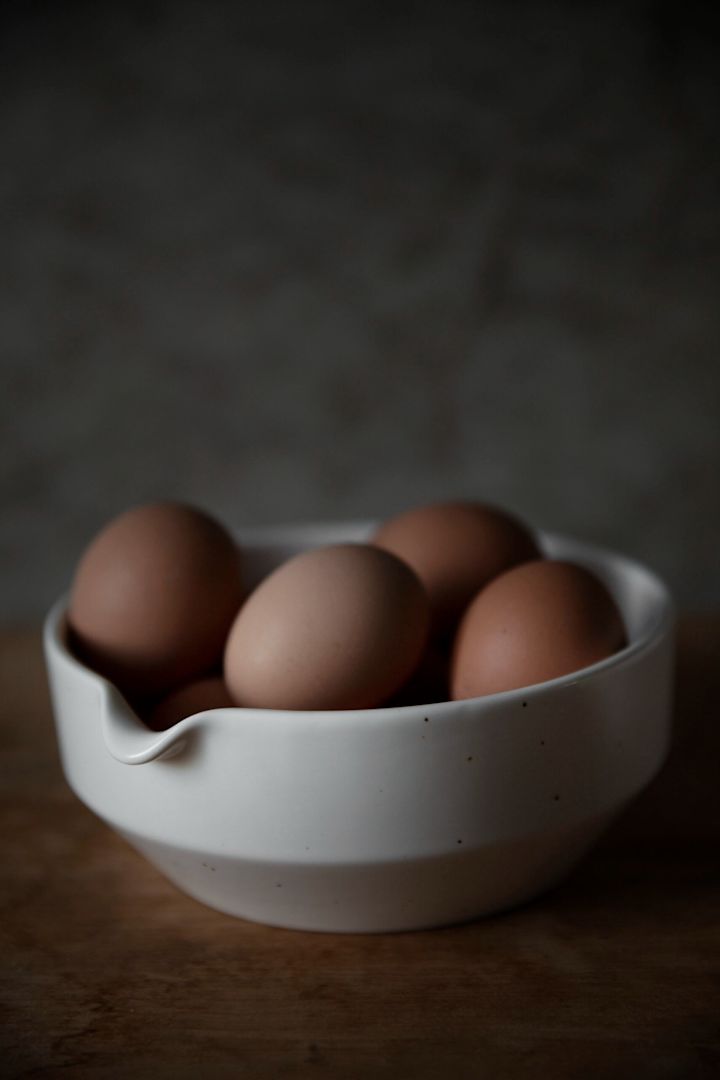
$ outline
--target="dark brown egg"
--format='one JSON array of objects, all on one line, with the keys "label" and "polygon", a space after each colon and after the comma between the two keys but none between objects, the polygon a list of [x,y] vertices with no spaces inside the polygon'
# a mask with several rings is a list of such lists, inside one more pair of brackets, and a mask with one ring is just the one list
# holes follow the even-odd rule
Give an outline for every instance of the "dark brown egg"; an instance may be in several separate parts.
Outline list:
[{"label": "dark brown egg", "polygon": [[305,551],[283,564],[259,584],[242,607],[231,630],[225,653],[225,679],[237,704],[262,708],[309,710],[370,708],[379,705],[404,683],[416,666],[427,639],[429,616],[428,599],[418,579],[405,563],[385,551],[365,544],[339,544]]},{"label": "dark brown egg", "polygon": [[165,730],[187,717],[207,710],[234,707],[234,703],[221,677],[211,677],[190,683],[166,697],[153,708],[146,720],[148,726],[154,730]]},{"label": "dark brown egg", "polygon": [[170,690],[211,670],[220,662],[226,636],[242,600],[241,557],[232,537],[209,516],[188,506],[171,503],[158,503],[133,508],[110,522],[91,543],[78,565],[70,598],[68,621],[73,645],[84,660],[130,695],[151,695]]},{"label": "dark brown egg", "polygon": [[402,558],[416,573],[428,592],[436,631],[442,634],[448,632],[480,588],[504,570],[540,555],[535,540],[527,527],[513,516],[499,509],[477,503],[460,501],[432,504],[404,512],[386,521],[373,536],[372,543]]},{"label": "dark brown egg", "polygon": [[605,586],[589,571],[573,563],[544,560],[524,563],[495,578],[478,594],[465,613],[458,629],[452,658],[451,691],[453,699],[470,698],[528,686],[574,672],[612,655],[626,643],[625,629],[619,610]]}]

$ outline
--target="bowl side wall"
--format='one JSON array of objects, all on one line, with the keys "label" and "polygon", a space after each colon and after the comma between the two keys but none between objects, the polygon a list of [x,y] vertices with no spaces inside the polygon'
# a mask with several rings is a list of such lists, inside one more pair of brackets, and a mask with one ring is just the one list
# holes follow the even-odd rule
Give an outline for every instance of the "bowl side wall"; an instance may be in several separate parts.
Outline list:
[{"label": "bowl side wall", "polygon": [[[636,634],[629,650],[579,676],[496,697],[416,708],[337,714],[292,714],[258,710],[226,710],[192,718],[179,725],[176,756],[130,767],[108,753],[107,735],[122,724],[140,742],[157,737],[147,731],[107,683],[75,662],[64,647],[59,618],[46,629],[46,650],[63,766],[73,788],[92,809],[119,829],[160,844],[247,859],[287,862],[360,862],[437,857],[445,853],[508,842],[608,814],[638,792],[656,772],[666,753],[669,739],[672,672],[672,629],[662,594],[654,590],[652,575],[619,556],[593,556],[621,602]],[[565,557],[577,557],[584,545],[560,540],[555,547]]]}]

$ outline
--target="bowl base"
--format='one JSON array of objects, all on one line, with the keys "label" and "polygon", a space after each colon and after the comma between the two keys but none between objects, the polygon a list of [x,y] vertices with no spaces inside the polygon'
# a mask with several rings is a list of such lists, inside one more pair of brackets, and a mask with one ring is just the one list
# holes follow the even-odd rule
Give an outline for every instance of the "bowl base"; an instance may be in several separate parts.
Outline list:
[{"label": "bowl base", "polygon": [[508,842],[426,858],[366,863],[313,863],[310,851],[306,861],[274,863],[204,853],[153,841],[122,830],[121,834],[184,893],[208,906],[232,916],[284,928],[322,932],[351,933],[377,933],[426,929],[470,920],[514,907],[555,886],[589,849],[616,814],[612,812],[576,825]]}]

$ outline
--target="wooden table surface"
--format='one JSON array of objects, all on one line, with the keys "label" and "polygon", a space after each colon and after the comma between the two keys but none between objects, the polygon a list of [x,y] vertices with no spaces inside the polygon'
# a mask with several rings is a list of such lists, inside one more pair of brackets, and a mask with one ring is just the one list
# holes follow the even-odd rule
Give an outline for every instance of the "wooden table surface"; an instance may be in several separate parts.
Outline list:
[{"label": "wooden table surface", "polygon": [[72,795],[60,772],[37,633],[27,631],[0,634],[1,986],[0,1076],[4,1077],[281,1077],[505,1078],[626,1077],[690,1080],[720,1076],[720,798],[718,794],[720,669],[720,618],[686,619],[681,626],[675,745],[666,768],[565,884],[516,912],[440,931],[378,936],[321,935],[264,928],[219,914],[182,895]]}]

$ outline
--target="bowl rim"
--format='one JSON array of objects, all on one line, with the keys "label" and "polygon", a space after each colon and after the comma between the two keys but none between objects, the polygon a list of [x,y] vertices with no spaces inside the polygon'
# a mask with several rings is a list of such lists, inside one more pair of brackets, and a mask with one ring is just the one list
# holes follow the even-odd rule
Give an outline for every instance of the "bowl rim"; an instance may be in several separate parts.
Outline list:
[{"label": "bowl rim", "polygon": [[[164,732],[154,732],[143,724],[148,736],[178,736],[189,730],[200,718],[212,716],[260,715],[264,718],[309,718],[331,724],[347,723],[347,717],[371,716],[386,722],[391,718],[409,718],[465,710],[468,706],[484,712],[496,705],[528,702],[579,684],[632,662],[672,631],[675,618],[675,606],[668,588],[660,577],[640,561],[608,548],[583,541],[566,534],[543,530],[535,530],[542,550],[554,543],[569,543],[581,551],[580,565],[584,559],[619,566],[623,572],[642,576],[654,594],[652,615],[643,631],[614,654],[591,665],[552,679],[496,693],[465,699],[452,699],[424,704],[386,705],[356,710],[300,710],[248,708],[240,706],[209,710],[191,715]],[[239,542],[250,548],[321,546],[325,543],[364,541],[347,539],[347,533],[370,531],[375,522],[349,520],[345,522],[332,521],[260,527],[238,528],[234,533]],[[134,710],[118,688],[106,678],[86,665],[72,653],[65,640],[66,614],[70,594],[68,589],[53,604],[44,620],[43,637],[47,656],[59,660],[76,674],[95,683],[104,695],[123,700],[134,716]],[[319,533],[330,535],[327,541],[317,541]]]}]

